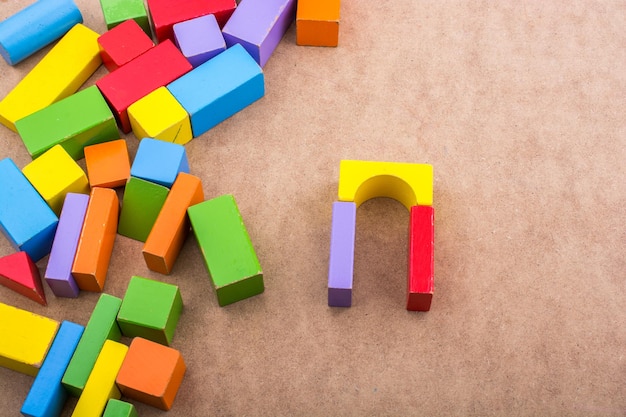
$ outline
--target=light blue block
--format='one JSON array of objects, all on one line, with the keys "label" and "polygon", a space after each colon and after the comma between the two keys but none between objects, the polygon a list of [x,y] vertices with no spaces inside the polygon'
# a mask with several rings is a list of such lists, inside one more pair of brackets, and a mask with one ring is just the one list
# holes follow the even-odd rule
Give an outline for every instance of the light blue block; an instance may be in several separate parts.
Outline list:
[{"label": "light blue block", "polygon": [[0,23],[0,54],[9,65],[14,65],[61,37],[75,25],[84,21],[80,11],[72,0],[39,0]]},{"label": "light blue block", "polygon": [[58,222],[58,218],[56,215],[10,158],[0,159],[0,229],[17,251],[25,251],[36,262],[50,253]]},{"label": "light blue block", "polygon": [[184,146],[151,138],[143,138],[140,143],[134,160],[131,169],[131,176],[155,183],[170,188],[173,184],[179,172],[190,173],[187,156]]},{"label": "light blue block", "polygon": [[168,85],[169,90],[188,113],[189,113],[194,137],[198,137],[219,123],[238,112],[262,97],[265,91],[263,70],[241,45],[236,44]]},{"label": "light blue block", "polygon": [[67,393],[61,383],[62,378],[84,330],[83,326],[67,321],[63,321],[44,361],[34,381],[22,407],[21,412],[25,417],[54,417],[59,416],[67,398]]}]

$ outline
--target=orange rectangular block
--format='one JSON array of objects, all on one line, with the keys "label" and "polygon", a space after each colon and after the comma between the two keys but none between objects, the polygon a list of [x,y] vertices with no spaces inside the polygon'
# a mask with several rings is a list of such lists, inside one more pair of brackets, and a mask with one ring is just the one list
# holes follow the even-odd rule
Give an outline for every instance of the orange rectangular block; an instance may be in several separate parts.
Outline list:
[{"label": "orange rectangular block", "polygon": [[299,45],[312,46],[326,46],[333,47],[338,46],[340,12],[340,0],[299,0],[297,5],[296,22],[296,42]]},{"label": "orange rectangular block", "polygon": [[171,271],[190,229],[190,224],[187,213],[187,208],[205,200],[200,179],[192,175],[180,172],[177,176],[155,223],[146,241],[142,251],[147,266],[151,270],[168,275]]},{"label": "orange rectangular block", "polygon": [[110,260],[116,235],[119,212],[119,201],[116,193],[113,189],[94,187],[91,191],[90,198],[72,269],[72,274],[80,290],[99,292],[103,291]]},{"label": "orange rectangular block", "polygon": [[91,187],[98,187],[111,188],[120,187],[125,185],[130,176],[130,165],[127,145],[125,139],[121,139],[84,147],[84,152],[89,181]]}]

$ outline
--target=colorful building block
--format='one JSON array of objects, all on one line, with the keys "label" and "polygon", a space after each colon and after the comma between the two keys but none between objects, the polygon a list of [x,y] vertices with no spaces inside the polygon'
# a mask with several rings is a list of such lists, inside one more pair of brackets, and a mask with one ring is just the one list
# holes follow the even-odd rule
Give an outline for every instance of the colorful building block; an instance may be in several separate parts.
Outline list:
[{"label": "colorful building block", "polygon": [[75,25],[83,21],[81,13],[72,0],[38,0],[0,23],[0,54],[9,65],[15,65],[64,35]]},{"label": "colorful building block", "polygon": [[155,46],[152,40],[134,20],[130,19],[123,22],[101,35],[98,39],[102,61],[105,66],[109,71],[113,71]]},{"label": "colorful building block", "polygon": [[61,145],[55,145],[36,159],[24,167],[22,171],[26,177],[40,194],[56,214],[60,214],[66,194],[71,192],[89,194],[89,185],[86,174],[82,169],[65,150]]},{"label": "colorful building block", "polygon": [[140,143],[131,168],[131,176],[153,182],[169,188],[171,187],[176,179],[178,174],[182,172],[189,173],[189,167],[187,155],[184,146],[165,142],[149,138],[144,138]]},{"label": "colorful building block", "polygon": [[133,132],[138,139],[148,138],[152,138],[183,145],[190,141],[193,137],[189,115],[181,105],[165,87],[160,87],[139,100],[133,104],[128,109],[128,114]]},{"label": "colorful building block", "polygon": [[0,366],[8,368],[28,375],[35,376],[41,367],[59,327],[59,322],[0,302],[0,336]]},{"label": "colorful building block", "polygon": [[71,273],[80,235],[83,225],[89,200],[89,196],[84,194],[68,193],[65,199],[44,276],[46,281],[54,293],[58,297],[69,297],[74,298],[79,296],[79,289]]},{"label": "colorful building block", "polygon": [[235,114],[262,97],[265,92],[263,71],[241,45],[235,45],[168,85],[167,88],[190,115],[193,136],[198,137],[219,123]]},{"label": "colorful building block", "polygon": [[123,335],[129,337],[142,337],[164,345],[170,345],[183,307],[181,295],[178,286],[154,280],[133,276],[129,283],[118,314],[117,321]]},{"label": "colorful building block", "polygon": [[83,333],[84,327],[78,324],[63,320],[48,353],[30,389],[21,409],[22,416],[31,417],[54,417],[60,415],[67,398],[67,393],[61,383],[62,378]]},{"label": "colorful building block", "polygon": [[13,254],[0,258],[0,284],[43,305],[47,305],[45,294],[42,285],[39,271],[37,267],[30,257],[26,252],[18,252]]},{"label": "colorful building block", "polygon": [[85,146],[119,138],[119,134],[113,114],[96,86],[91,86],[19,120],[14,124],[31,157],[36,158],[55,145],[61,145],[73,159],[78,160],[84,157],[83,150]]},{"label": "colorful building block", "polygon": [[124,186],[130,177],[130,164],[127,144],[124,139],[120,139],[112,141],[85,147],[84,152],[88,178],[91,187],[115,188]]},{"label": "colorful building block", "polygon": [[173,27],[175,42],[185,57],[187,58],[194,68],[207,61],[222,52],[226,50],[226,44],[219,25],[214,15],[206,15],[175,24]]},{"label": "colorful building block", "polygon": [[84,223],[81,233],[72,270],[72,274],[78,286],[82,290],[99,292],[103,291],[107,275],[110,259],[113,249],[115,239],[119,213],[119,201],[115,190],[106,188],[94,187],[91,192]]},{"label": "colorful building block", "polygon": [[84,389],[99,354],[106,340],[120,341],[121,333],[116,321],[116,318],[123,300],[107,294],[102,294],[99,299],[93,311],[81,338],[62,378],[62,384],[68,393],[76,397],[80,396]]},{"label": "colorful building block", "polygon": [[15,250],[27,252],[34,262],[49,254],[53,241],[58,222],[58,218],[52,210],[24,175],[10,158],[0,159],[0,229],[7,238]]},{"label": "colorful building block", "polygon": [[350,307],[352,302],[353,275],[354,265],[354,250],[356,226],[356,204],[351,202],[334,202],[332,212],[332,226],[330,246],[329,268],[328,279],[328,305],[336,307]]},{"label": "colorful building block", "polygon": [[116,383],[124,396],[163,410],[170,410],[186,371],[186,366],[181,354],[178,350],[154,342],[137,336],[132,341],[116,379]]},{"label": "colorful building block", "polygon": [[71,417],[101,417],[110,398],[117,399],[121,398],[121,394],[115,383],[115,379],[128,350],[127,346],[121,343],[110,340],[106,340],[103,345],[79,399],[73,412]]},{"label": "colorful building block", "polygon": [[152,36],[147,10],[144,4],[143,0],[100,0],[100,4],[107,28],[110,30],[124,22],[131,19],[135,21],[142,29],[148,37]]},{"label": "colorful building block", "polygon": [[409,240],[408,283],[407,310],[414,311],[429,311],[434,290],[434,209],[430,206],[413,206],[410,211]]},{"label": "colorful building block", "polygon": [[189,207],[188,213],[196,239],[203,255],[205,263],[217,294],[218,302],[221,307],[264,292],[263,273],[237,205],[232,195],[224,195]]},{"label": "colorful building block", "polygon": [[155,183],[131,176],[125,188],[118,228],[118,233],[124,236],[143,242],[145,242],[164,204],[169,192],[168,188]]},{"label": "colorful building block", "polygon": [[296,42],[299,45],[314,46],[327,46],[332,47],[338,45],[340,16],[340,0],[299,0],[297,4],[296,23]]},{"label": "colorful building block", "polygon": [[127,111],[128,107],[141,98],[158,88],[166,85],[191,70],[192,66],[171,41],[165,41],[147,51],[123,66],[99,79],[96,84],[112,108],[122,131],[127,134],[131,131],[131,127]]},{"label": "colorful building block", "polygon": [[293,0],[243,0],[223,27],[223,35],[228,47],[238,44],[242,45],[262,68],[266,63],[295,18],[297,1]]},{"label": "colorful building block", "polygon": [[138,417],[137,412],[133,404],[123,401],[112,398],[108,400],[104,413],[102,417]]},{"label": "colorful building block", "polygon": [[170,274],[190,229],[190,224],[187,213],[189,207],[204,201],[204,195],[201,180],[194,176],[184,173],[179,173],[172,187],[145,243],[142,252],[147,266],[151,270],[165,274]]},{"label": "colorful building block", "polygon": [[237,5],[235,0],[176,0],[176,7],[172,7],[172,0],[146,0],[154,29],[155,36],[160,43],[167,39],[173,41],[173,25],[197,17],[214,14],[221,28],[231,16]]},{"label": "colorful building block", "polygon": [[16,132],[15,122],[47,106],[76,92],[83,83],[97,70],[101,63],[97,42],[98,34],[92,30],[81,24],[77,24],[59,40],[37,65],[0,101],[0,122]]}]

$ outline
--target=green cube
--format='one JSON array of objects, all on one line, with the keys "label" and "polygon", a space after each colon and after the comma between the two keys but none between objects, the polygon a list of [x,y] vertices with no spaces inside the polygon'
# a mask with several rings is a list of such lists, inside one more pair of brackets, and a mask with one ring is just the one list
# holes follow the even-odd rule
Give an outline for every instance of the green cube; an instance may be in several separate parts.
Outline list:
[{"label": "green cube", "polygon": [[161,185],[140,179],[132,176],[127,183],[125,189],[118,227],[118,233],[136,240],[145,242],[164,204],[169,192],[168,188]]},{"label": "green cube", "polygon": [[123,401],[112,398],[108,400],[104,413],[102,417],[138,417],[137,412],[133,404]]},{"label": "green cube", "polygon": [[152,37],[151,30],[146,9],[143,0],[100,0],[101,7],[108,30],[127,20],[133,19],[143,30],[149,37]]},{"label": "green cube", "polygon": [[205,263],[217,294],[218,304],[224,306],[264,292],[263,273],[240,213],[233,196],[228,194],[220,197],[197,204],[188,208],[188,213],[195,236],[203,254]]},{"label": "green cube", "polygon": [[137,276],[133,276],[130,281],[120,309],[118,314],[117,321],[124,336],[133,337],[142,337],[164,345],[170,345],[183,307],[181,295],[178,286]]}]

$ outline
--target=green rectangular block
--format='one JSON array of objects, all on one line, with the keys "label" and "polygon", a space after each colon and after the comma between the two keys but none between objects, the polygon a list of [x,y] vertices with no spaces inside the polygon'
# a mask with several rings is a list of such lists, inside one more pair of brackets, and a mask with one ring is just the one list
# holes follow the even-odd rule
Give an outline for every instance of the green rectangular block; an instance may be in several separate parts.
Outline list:
[{"label": "green rectangular block", "polygon": [[135,177],[131,177],[127,183],[125,189],[118,227],[118,233],[136,240],[145,242],[164,204],[169,192],[168,188],[158,184]]},{"label": "green rectangular block", "polygon": [[108,401],[102,417],[138,417],[137,412],[133,404],[123,401],[111,398]]},{"label": "green rectangular block", "polygon": [[224,306],[264,292],[263,273],[254,249],[233,196],[228,194],[220,197],[197,204],[188,208],[188,213],[195,236],[203,254],[205,263],[216,291],[219,305]]},{"label": "green rectangular block", "polygon": [[100,4],[107,27],[108,30],[127,20],[133,19],[143,30],[149,37],[152,37],[147,11],[145,6],[143,0],[100,0]]},{"label": "green rectangular block", "polygon": [[86,327],[62,379],[62,384],[69,393],[74,396],[79,397],[83,390],[93,367],[106,339],[117,341],[121,339],[121,333],[116,320],[122,301],[121,299],[107,294],[102,294],[99,299],[94,309]]}]

